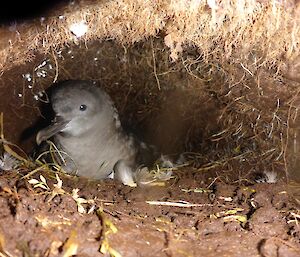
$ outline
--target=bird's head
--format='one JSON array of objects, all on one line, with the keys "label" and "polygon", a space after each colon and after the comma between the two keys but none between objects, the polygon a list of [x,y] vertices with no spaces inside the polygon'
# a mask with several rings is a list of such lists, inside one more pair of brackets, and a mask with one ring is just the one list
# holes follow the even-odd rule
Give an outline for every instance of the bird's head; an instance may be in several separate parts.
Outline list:
[{"label": "bird's head", "polygon": [[55,117],[50,126],[43,129],[37,134],[36,140],[38,144],[59,133],[62,133],[68,136],[76,136],[80,137],[86,133],[90,133],[94,129],[104,129],[113,126],[117,127],[119,124],[118,115],[109,96],[99,87],[98,87],[91,81],[69,80],[70,81],[65,81],[58,84],[53,87],[50,97],[51,104],[55,115]]}]

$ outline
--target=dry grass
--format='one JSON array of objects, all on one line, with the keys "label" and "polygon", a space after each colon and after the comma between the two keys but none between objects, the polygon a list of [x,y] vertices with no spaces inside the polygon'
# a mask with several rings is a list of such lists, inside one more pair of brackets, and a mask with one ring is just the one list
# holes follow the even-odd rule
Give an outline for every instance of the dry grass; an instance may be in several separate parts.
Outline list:
[{"label": "dry grass", "polygon": [[[43,20],[38,19],[31,23],[12,25],[9,31],[3,27],[1,34],[8,40],[2,44],[1,57],[1,64],[2,70],[6,70],[11,62],[15,65],[31,60],[35,51],[42,53],[49,53],[70,44],[98,40],[114,39],[124,45],[131,45],[161,33],[164,35],[164,42],[171,51],[170,55],[173,60],[177,59],[188,45],[196,46],[202,54],[205,60],[217,59],[220,63],[229,62],[243,67],[253,76],[261,66],[270,67],[280,70],[283,58],[294,60],[299,54],[299,7],[292,1],[247,1],[239,0],[233,1],[225,0],[217,3],[213,6],[213,1],[209,4],[205,1],[142,1],[124,0],[122,1],[80,1],[80,5],[68,5],[52,12]],[[70,30],[71,24],[83,22],[89,26],[85,35],[79,39],[74,36]]]}]

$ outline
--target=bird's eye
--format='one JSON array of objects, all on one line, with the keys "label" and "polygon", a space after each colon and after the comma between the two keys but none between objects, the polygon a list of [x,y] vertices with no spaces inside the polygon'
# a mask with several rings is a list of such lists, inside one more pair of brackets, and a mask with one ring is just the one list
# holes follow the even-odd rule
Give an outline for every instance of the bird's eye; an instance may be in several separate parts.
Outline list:
[{"label": "bird's eye", "polygon": [[79,110],[81,111],[85,111],[87,108],[87,106],[83,104],[84,105],[80,105]]}]

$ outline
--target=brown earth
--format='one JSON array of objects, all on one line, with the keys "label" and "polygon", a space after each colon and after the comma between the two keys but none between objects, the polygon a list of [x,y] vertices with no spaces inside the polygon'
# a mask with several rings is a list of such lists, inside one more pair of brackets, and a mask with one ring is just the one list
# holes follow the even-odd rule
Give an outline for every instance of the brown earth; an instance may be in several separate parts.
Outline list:
[{"label": "brown earth", "polygon": [[[30,178],[23,178],[21,172],[2,172],[0,179],[0,256],[150,256],[291,256],[300,256],[300,211],[287,194],[284,180],[280,180],[275,184],[245,182],[227,183],[220,177],[214,177],[210,174],[186,168],[183,172],[177,170],[176,177],[163,187],[131,188],[110,180],[102,181],[92,181],[60,174],[58,179],[52,174],[43,173],[45,181],[39,184],[32,180],[33,176],[40,182],[42,178],[36,173]],[[75,188],[79,189],[77,196],[71,193]],[[57,182],[62,178],[62,186]]]}]

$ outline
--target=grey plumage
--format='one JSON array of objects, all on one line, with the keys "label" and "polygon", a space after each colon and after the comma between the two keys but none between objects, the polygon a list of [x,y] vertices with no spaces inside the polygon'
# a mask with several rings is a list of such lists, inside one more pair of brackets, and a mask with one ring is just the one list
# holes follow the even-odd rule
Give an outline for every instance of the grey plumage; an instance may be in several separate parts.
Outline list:
[{"label": "grey plumage", "polygon": [[55,114],[55,118],[50,126],[43,129],[37,134],[36,140],[38,144],[51,138],[55,145],[59,149],[64,160],[59,163],[66,172],[71,173],[75,172],[79,176],[101,179],[108,177],[114,171],[117,179],[124,183],[132,186],[135,185],[135,171],[140,164],[144,164],[149,161],[143,160],[140,156],[144,157],[149,154],[150,159],[155,160],[155,155],[148,147],[123,131],[117,112],[110,97],[99,87],[90,81],[69,80],[55,85],[50,96],[50,100]]}]

